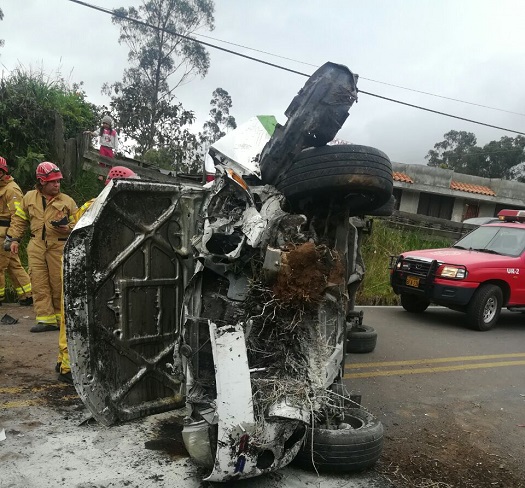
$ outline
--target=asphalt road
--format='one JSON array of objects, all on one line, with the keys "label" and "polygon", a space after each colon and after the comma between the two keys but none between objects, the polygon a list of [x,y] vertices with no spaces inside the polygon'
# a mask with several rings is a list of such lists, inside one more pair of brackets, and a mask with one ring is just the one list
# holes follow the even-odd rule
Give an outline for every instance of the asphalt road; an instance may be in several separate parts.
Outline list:
[{"label": "asphalt road", "polygon": [[[466,472],[495,469],[494,481],[488,480],[456,485],[453,481],[441,486],[524,486],[520,480],[525,479],[525,465],[523,459],[525,451],[525,318],[523,314],[504,311],[496,328],[486,332],[475,331],[468,328],[463,314],[439,307],[432,307],[422,314],[411,314],[398,307],[362,307],[364,314],[364,324],[373,326],[378,334],[377,347],[372,353],[347,355],[345,383],[350,390],[362,395],[362,404],[382,420],[385,428],[386,438],[382,462],[384,471],[393,472],[385,465],[391,462],[405,470],[411,464],[421,464],[417,469],[424,469],[424,464],[435,462],[437,468],[427,476],[435,482],[446,482],[448,469],[462,469]],[[516,475],[516,481],[501,481],[507,476]]]}]

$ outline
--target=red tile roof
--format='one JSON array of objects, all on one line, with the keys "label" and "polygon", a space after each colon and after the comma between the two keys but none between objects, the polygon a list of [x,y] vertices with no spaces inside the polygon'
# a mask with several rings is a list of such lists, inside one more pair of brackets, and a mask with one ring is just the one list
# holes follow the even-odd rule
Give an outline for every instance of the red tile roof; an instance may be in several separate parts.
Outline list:
[{"label": "red tile roof", "polygon": [[393,177],[394,181],[398,181],[406,183],[414,183],[412,179],[407,175],[405,173],[397,172],[393,172]]},{"label": "red tile roof", "polygon": [[464,191],[465,192],[474,193],[491,196],[496,196],[496,194],[491,188],[484,186],[468,184],[452,180],[450,186],[452,190]]}]

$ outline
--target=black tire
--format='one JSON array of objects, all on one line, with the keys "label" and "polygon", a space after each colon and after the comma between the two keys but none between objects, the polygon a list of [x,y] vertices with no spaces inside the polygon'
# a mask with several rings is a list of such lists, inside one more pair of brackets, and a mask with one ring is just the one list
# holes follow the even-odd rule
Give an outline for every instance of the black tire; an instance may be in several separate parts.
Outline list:
[{"label": "black tire", "polygon": [[377,333],[373,327],[363,325],[359,325],[352,328],[347,334],[346,353],[367,353],[371,352],[375,349],[377,342]]},{"label": "black tire", "polygon": [[495,325],[499,318],[501,311],[503,300],[503,294],[501,288],[495,285],[490,284],[486,284],[480,286],[471,300],[467,308],[467,314],[468,320],[473,329],[484,331],[490,330]]},{"label": "black tire", "polygon": [[396,200],[394,196],[392,195],[388,201],[385,204],[378,208],[368,213],[368,215],[373,216],[391,216],[395,210],[396,204]]},{"label": "black tire", "polygon": [[371,147],[358,145],[334,145],[308,149],[299,154],[294,160],[289,170],[283,175],[275,186],[292,202],[308,198],[314,198],[317,204],[320,199],[334,198],[344,201],[344,205],[355,212],[371,212],[388,202],[392,195],[393,187],[392,167],[389,159],[383,152]]},{"label": "black tire", "polygon": [[408,312],[413,313],[423,313],[428,307],[431,303],[426,299],[413,294],[401,293],[401,304],[404,309]]},{"label": "black tire", "polygon": [[296,464],[307,469],[316,469],[320,471],[337,472],[356,472],[372,467],[380,457],[383,445],[383,427],[380,421],[376,419],[369,413],[362,409],[356,408],[346,408],[344,421],[354,428],[335,430],[318,428],[308,429],[304,444],[295,459]]}]

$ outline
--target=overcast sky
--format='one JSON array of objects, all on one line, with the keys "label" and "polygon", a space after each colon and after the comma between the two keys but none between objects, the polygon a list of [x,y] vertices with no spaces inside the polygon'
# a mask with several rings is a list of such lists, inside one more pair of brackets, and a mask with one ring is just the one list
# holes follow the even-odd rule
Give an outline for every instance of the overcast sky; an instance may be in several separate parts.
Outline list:
[{"label": "overcast sky", "polygon": [[[358,87],[362,90],[525,133],[525,116],[481,108],[392,87],[386,83],[525,114],[525,0],[338,0],[216,0],[215,31],[202,33],[218,39],[273,53],[302,63],[281,59],[231,46],[225,46],[308,74],[327,61],[344,64],[360,76]],[[112,24],[110,16],[65,0],[0,0],[5,19],[0,22],[0,37],[6,41],[0,51],[0,65],[4,75],[19,65],[52,73],[59,71],[72,82],[83,81],[89,100],[100,105],[110,101],[99,92],[103,83],[119,81],[127,64],[127,48],[118,44],[118,28]],[[377,147],[387,153],[393,161],[426,165],[425,155],[450,129],[474,132],[480,145],[513,133],[484,127],[402,106],[361,94],[338,137],[349,142]],[[274,114],[281,123],[285,122],[284,112],[293,97],[305,82],[307,78],[211,49],[211,67],[206,79],[197,78],[177,92],[185,108],[195,111],[200,125],[207,119],[212,91],[219,86],[228,91],[233,101],[232,113],[239,124],[256,114]],[[108,9],[140,5],[140,0],[87,0]]]}]

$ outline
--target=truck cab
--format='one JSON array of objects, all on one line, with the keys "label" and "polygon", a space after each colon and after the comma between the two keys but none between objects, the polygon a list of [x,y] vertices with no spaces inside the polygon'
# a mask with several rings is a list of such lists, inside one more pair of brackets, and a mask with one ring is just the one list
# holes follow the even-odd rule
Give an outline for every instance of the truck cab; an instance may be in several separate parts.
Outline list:
[{"label": "truck cab", "polygon": [[466,313],[469,324],[475,329],[484,331],[490,329],[497,323],[502,307],[515,311],[525,311],[525,210],[502,210],[498,215],[499,221],[482,225],[465,236],[449,248],[408,251],[392,258],[390,280],[394,292],[400,295],[401,304],[406,311],[413,313],[423,313],[431,303]]}]

